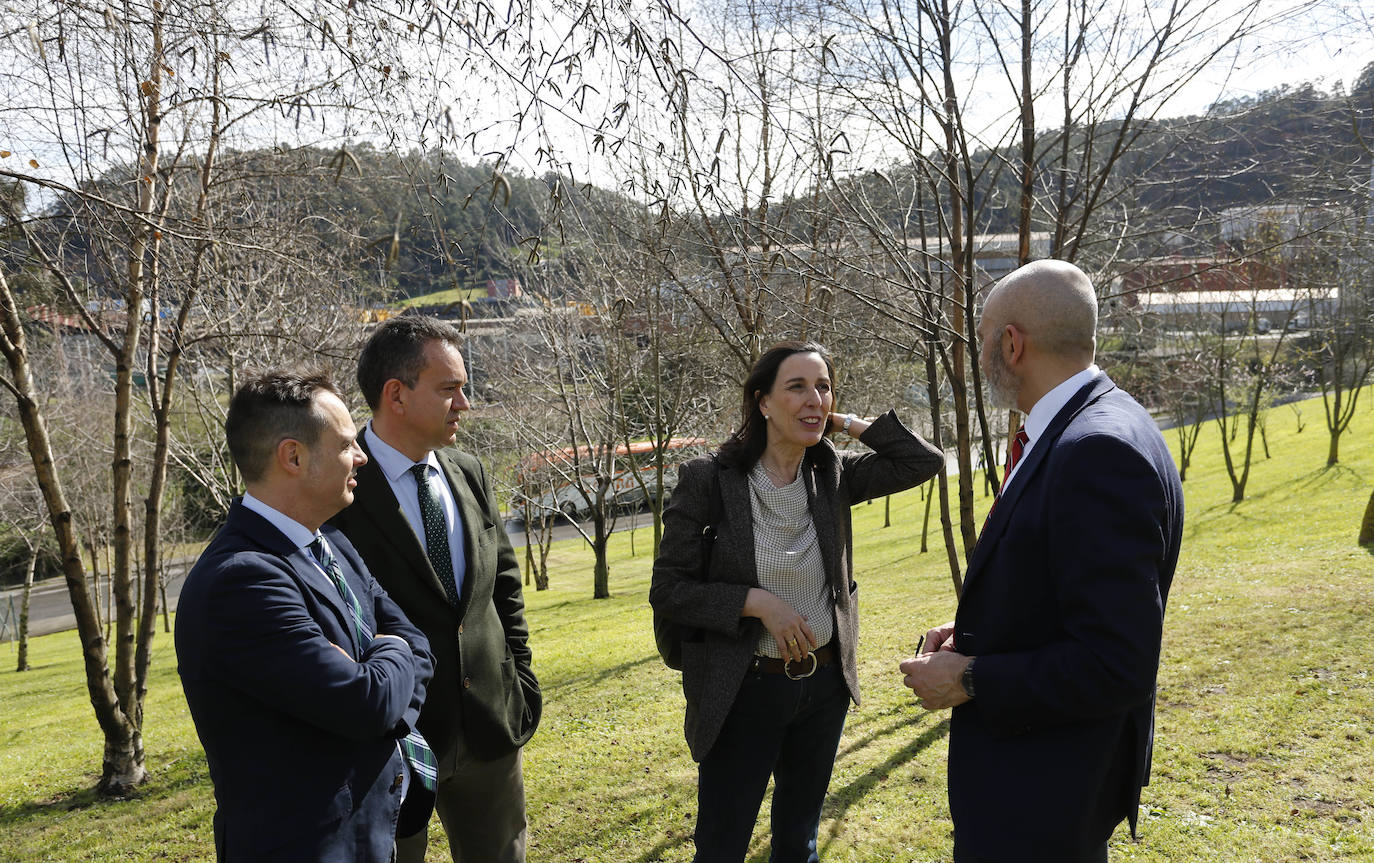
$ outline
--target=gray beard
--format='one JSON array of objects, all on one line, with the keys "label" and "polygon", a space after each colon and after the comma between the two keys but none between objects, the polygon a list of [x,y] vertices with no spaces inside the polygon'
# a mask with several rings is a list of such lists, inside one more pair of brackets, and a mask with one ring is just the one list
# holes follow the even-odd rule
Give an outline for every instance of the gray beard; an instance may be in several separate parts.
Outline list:
[{"label": "gray beard", "polygon": [[1004,369],[995,368],[985,372],[984,378],[989,401],[995,408],[1010,410],[1017,409],[1019,390],[1018,383]]}]

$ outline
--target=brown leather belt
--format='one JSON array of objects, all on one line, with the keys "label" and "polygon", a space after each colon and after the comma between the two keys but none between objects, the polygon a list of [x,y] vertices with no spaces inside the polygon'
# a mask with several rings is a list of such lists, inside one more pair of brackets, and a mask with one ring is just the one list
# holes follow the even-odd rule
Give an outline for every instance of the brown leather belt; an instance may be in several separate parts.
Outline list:
[{"label": "brown leather belt", "polygon": [[[803,660],[790,662],[771,657],[755,656],[750,669],[771,674],[784,674],[793,679],[809,677],[817,667],[838,663],[838,654],[832,642],[815,649]],[[815,658],[813,663],[811,656]]]}]

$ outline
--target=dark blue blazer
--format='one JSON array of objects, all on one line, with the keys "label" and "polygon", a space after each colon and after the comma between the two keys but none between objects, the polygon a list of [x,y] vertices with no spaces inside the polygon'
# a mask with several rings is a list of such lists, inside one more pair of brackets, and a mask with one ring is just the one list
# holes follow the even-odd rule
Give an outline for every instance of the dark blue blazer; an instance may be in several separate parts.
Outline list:
[{"label": "dark blue blazer", "polygon": [[1134,827],[1141,786],[1149,779],[1154,699],[1165,605],[1178,557],[1183,520],[1183,499],[1179,476],[1161,434],[1147,412],[1101,373],[1071,398],[1032,449],[980,535],[969,564],[955,622],[955,649],[977,659],[974,674],[976,698],[953,710],[948,761],[950,804],[955,826],[956,858],[1073,863],[1099,849],[1124,817]]},{"label": "dark blue blazer", "polygon": [[192,717],[206,754],[218,806],[214,821],[217,856],[221,861],[389,861],[399,808],[403,763],[396,745],[416,721],[433,665],[427,641],[373,580],[345,536],[327,525],[323,530],[372,630],[405,639],[376,639],[364,647],[357,642],[351,614],[334,585],[304,550],[296,549],[281,532],[236,499],[223,526],[188,575],[180,597],[175,628],[178,668]]}]

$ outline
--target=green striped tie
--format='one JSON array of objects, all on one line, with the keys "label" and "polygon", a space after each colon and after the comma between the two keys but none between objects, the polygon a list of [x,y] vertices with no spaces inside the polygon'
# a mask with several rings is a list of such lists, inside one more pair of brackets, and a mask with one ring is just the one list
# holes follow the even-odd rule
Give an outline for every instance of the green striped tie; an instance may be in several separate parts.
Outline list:
[{"label": "green striped tie", "polygon": [[[372,635],[363,616],[359,602],[344,577],[342,571],[323,536],[318,536],[310,546],[313,555],[331,579],[343,598],[350,611],[358,644],[363,648],[372,641]],[[436,762],[432,751],[418,730],[412,730],[400,743],[401,750],[416,777],[427,790],[434,791],[437,783],[437,771]]]}]

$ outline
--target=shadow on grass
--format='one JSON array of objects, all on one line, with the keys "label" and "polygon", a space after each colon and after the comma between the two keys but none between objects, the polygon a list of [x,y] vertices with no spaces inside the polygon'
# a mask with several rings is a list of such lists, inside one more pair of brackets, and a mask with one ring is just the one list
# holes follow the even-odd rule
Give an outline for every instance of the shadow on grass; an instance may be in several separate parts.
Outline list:
[{"label": "shadow on grass", "polygon": [[8,807],[0,806],[0,828],[14,827],[36,818],[46,817],[59,813],[77,811],[103,804],[128,802],[131,798],[127,797],[113,798],[98,793],[93,787],[68,791],[43,800],[28,801],[17,806]]},{"label": "shadow on grass", "polygon": [[1323,490],[1335,482],[1344,480],[1363,483],[1362,473],[1341,463],[1333,465],[1323,465],[1285,483],[1258,489],[1254,486],[1248,487],[1244,499],[1240,501],[1227,500],[1218,502],[1190,513],[1185,523],[1185,527],[1190,537],[1205,533],[1212,523],[1222,518],[1239,519],[1246,522],[1257,523],[1264,520],[1265,515],[1258,516],[1251,513],[1266,513],[1263,509],[1254,509],[1261,503],[1275,504],[1307,497]]},{"label": "shadow on grass", "polygon": [[[828,851],[836,839],[848,811],[866,795],[883,782],[895,770],[903,766],[940,739],[948,735],[949,722],[947,717],[930,727],[918,737],[842,788],[828,792],[823,815],[832,825],[820,842],[823,852]],[[691,842],[691,829],[684,829],[681,834],[668,837],[649,848],[633,859],[634,863],[657,863],[669,852]],[[837,760],[881,738],[895,733],[898,729],[921,721],[924,717],[903,719],[874,732],[855,742],[838,754]],[[749,863],[764,863],[769,859],[770,849],[767,843],[748,858]],[[761,817],[767,818],[766,805],[761,810]]]},{"label": "shadow on grass", "polygon": [[682,835],[669,837],[657,843],[637,857],[633,858],[634,863],[656,863],[663,859],[663,855],[669,851],[685,845],[692,839],[691,830],[686,830]]},{"label": "shadow on grass", "polygon": [[[925,730],[921,735],[893,753],[883,762],[873,767],[841,789],[833,790],[828,796],[829,807],[822,817],[828,817],[830,824],[825,837],[820,844],[828,851],[837,839],[849,810],[875,788],[885,781],[893,771],[905,765],[926,749],[949,734],[949,720],[947,715]],[[911,722],[919,722],[923,717],[918,717]]]},{"label": "shadow on grass", "polygon": [[151,780],[127,796],[108,796],[97,792],[92,776],[92,785],[77,789],[71,789],[43,799],[29,801],[15,806],[0,806],[0,831],[61,816],[65,813],[94,809],[135,806],[141,801],[164,799],[210,782],[205,757],[202,753],[196,756],[167,763],[151,769],[155,771]]},{"label": "shadow on grass", "polygon": [[864,718],[864,725],[871,727],[881,720],[893,718],[892,722],[880,728],[874,728],[863,736],[853,740],[838,752],[837,759],[844,758],[920,720],[922,714],[913,712],[915,708],[909,703],[898,703]]},{"label": "shadow on grass", "polygon": [[587,674],[572,675],[546,683],[541,676],[541,689],[545,694],[556,693],[565,688],[599,684],[611,678],[619,676],[644,665],[662,661],[657,652]]}]

